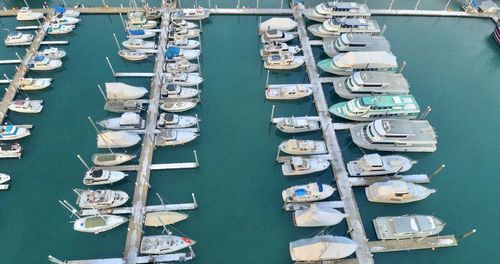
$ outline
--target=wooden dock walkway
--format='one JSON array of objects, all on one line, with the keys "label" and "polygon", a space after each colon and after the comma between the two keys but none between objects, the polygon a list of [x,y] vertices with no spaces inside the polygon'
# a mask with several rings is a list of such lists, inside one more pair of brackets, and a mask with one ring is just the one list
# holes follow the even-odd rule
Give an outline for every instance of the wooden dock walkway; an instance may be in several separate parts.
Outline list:
[{"label": "wooden dock walkway", "polygon": [[[159,111],[157,104],[149,104],[147,110],[145,134],[143,138],[143,142],[140,157],[132,205],[131,217],[129,221],[128,231],[124,251],[124,262],[130,264],[139,263],[138,260],[139,251],[143,229],[144,214],[149,187],[150,173],[150,169],[152,162],[154,147],[154,140],[156,127],[156,123],[158,119]],[[151,85],[150,94],[150,100],[159,100],[160,96],[161,88],[162,71],[165,58],[163,49],[166,47],[170,16],[169,11],[165,8],[161,8],[162,18],[160,26],[160,33],[158,43],[160,50],[156,55],[156,59],[154,69],[154,74]]]},{"label": "wooden dock walkway", "polygon": [[16,86],[20,79],[25,77],[25,76],[28,71],[28,67],[27,65],[29,61],[36,53],[39,49],[42,42],[46,36],[46,32],[49,26],[51,14],[48,15],[41,27],[37,32],[31,44],[18,67],[16,72],[9,85],[0,103],[0,124],[2,124],[7,116],[8,108],[10,104],[15,98],[18,92]]},{"label": "wooden dock walkway", "polygon": [[306,62],[306,70],[313,88],[314,101],[320,120],[324,139],[327,145],[327,148],[330,154],[334,176],[339,194],[341,199],[344,203],[344,212],[349,215],[346,218],[351,237],[358,245],[356,252],[356,256],[359,263],[374,263],[374,261],[367,244],[367,239],[361,218],[348,177],[348,174],[345,167],[341,151],[331,119],[321,83],[320,84],[319,76],[309,40],[304,20],[302,14],[302,10],[294,8],[294,17],[298,24],[298,28],[299,38]]}]

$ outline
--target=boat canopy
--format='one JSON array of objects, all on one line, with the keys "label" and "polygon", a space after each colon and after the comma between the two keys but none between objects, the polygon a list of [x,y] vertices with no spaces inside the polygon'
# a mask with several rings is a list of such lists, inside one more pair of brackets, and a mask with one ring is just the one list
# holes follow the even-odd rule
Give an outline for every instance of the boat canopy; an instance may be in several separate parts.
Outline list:
[{"label": "boat canopy", "polygon": [[181,49],[179,47],[171,46],[167,48],[165,55],[167,59],[172,59],[180,54]]},{"label": "boat canopy", "polygon": [[325,236],[318,236],[308,239],[302,239],[290,243],[290,252],[293,261],[313,261],[328,260],[344,258],[352,254],[357,248],[357,244],[353,241],[345,237],[327,235]]},{"label": "boat canopy", "polygon": [[64,13],[66,11],[64,6],[60,5],[56,5],[54,9],[54,11],[56,14],[59,13]]},{"label": "boat canopy", "polygon": [[128,85],[124,83],[114,82],[110,83],[105,83],[106,93],[108,99],[136,99],[140,98],[145,95],[148,91],[146,88],[142,87],[137,87]]},{"label": "boat canopy", "polygon": [[387,52],[381,51],[377,51],[373,52],[351,52],[343,53],[336,55],[333,59],[333,64],[338,67],[345,68],[352,68],[350,67],[359,68],[374,68],[378,67],[389,68],[397,68],[398,64],[396,58],[393,54]]}]

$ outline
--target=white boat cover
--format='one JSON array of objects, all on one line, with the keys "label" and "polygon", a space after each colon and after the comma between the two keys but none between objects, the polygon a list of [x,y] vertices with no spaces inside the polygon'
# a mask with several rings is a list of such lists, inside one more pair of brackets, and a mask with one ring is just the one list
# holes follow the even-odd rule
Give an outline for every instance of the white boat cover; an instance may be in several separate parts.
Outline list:
[{"label": "white boat cover", "polygon": [[311,204],[309,208],[301,210],[296,210],[294,213],[294,222],[296,226],[310,227],[319,226],[331,226],[337,224],[344,219],[347,215],[342,213],[335,209],[327,207],[319,207],[315,204]]},{"label": "white boat cover", "polygon": [[170,225],[179,222],[188,218],[188,215],[176,212],[170,211],[165,211],[161,212],[157,212],[147,213],[145,219],[145,225],[147,226],[160,227],[158,226]]},{"label": "white boat cover", "polygon": [[132,112],[127,112],[123,114],[122,115],[120,118],[120,125],[124,126],[140,124],[141,122],[141,118],[139,114]]},{"label": "white boat cover", "polygon": [[97,142],[98,148],[112,148],[129,147],[134,145],[138,143],[141,139],[138,134],[124,131],[108,131],[100,133],[97,137]]},{"label": "white boat cover", "polygon": [[369,65],[367,66],[371,68],[374,67],[382,67],[395,68],[398,66],[396,58],[393,54],[383,51],[376,51],[372,52],[351,52],[343,53],[336,55],[333,59],[333,63],[338,67],[348,68],[352,67]]},{"label": "white boat cover", "polygon": [[137,87],[128,85],[124,83],[112,82],[114,83],[105,83],[106,89],[107,98],[110,99],[121,99],[125,100],[134,99],[138,99],[144,96],[148,91],[146,88],[142,87]]},{"label": "white boat cover", "polygon": [[314,261],[331,260],[344,258],[354,253],[357,248],[357,244],[349,238],[337,236],[325,235],[321,236],[317,236],[309,239],[303,239],[291,242],[290,245],[290,253],[293,261]]},{"label": "white boat cover", "polygon": [[260,32],[261,34],[266,31],[269,30],[274,30],[272,29],[283,31],[289,31],[297,27],[297,22],[290,18],[276,17],[275,17],[261,23],[260,26]]}]

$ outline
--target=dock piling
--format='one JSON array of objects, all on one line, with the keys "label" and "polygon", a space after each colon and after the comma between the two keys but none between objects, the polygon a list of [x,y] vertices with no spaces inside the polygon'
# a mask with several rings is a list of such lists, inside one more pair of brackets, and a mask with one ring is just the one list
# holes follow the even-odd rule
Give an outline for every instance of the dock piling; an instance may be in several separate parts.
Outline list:
[{"label": "dock piling", "polygon": [[421,0],[418,0],[415,6],[414,10],[417,10]]},{"label": "dock piling", "polygon": [[113,74],[114,77],[116,75],[111,63],[108,57],[106,57],[107,62]]},{"label": "dock piling", "polygon": [[445,164],[443,164],[439,166],[429,177],[430,180],[433,176],[434,176],[438,174],[441,170],[445,168]]},{"label": "dock piling", "polygon": [[198,206],[196,198],[194,193],[192,193],[193,203],[195,206],[196,209]]},{"label": "dock piling", "polygon": [[266,83],[266,90],[269,86],[269,82],[270,74],[270,70],[267,70]]},{"label": "dock piling", "polygon": [[458,241],[459,241],[471,235],[475,234],[477,230],[476,229],[472,229],[472,230],[466,233],[462,236],[459,238],[458,237]]},{"label": "dock piling", "polygon": [[90,167],[88,165],[78,153],[77,157],[86,168],[88,170],[90,170]]},{"label": "dock piling", "polygon": [[399,73],[402,73],[404,69],[407,64],[405,60],[404,62],[403,60],[402,65],[400,68]]},{"label": "dock piling", "polygon": [[194,158],[195,158],[195,162],[197,166],[198,167],[199,167],[199,163],[196,150],[193,150]]},{"label": "dock piling", "polygon": [[427,106],[426,108],[421,114],[418,118],[418,119],[422,120],[426,118],[431,111],[432,110],[430,106]]},{"label": "dock piling", "polygon": [[113,36],[117,46],[118,51],[122,49],[121,48],[119,42],[115,33],[113,33]]},{"label": "dock piling", "polygon": [[275,109],[275,105],[272,105],[272,109],[271,114],[270,121],[272,124],[273,121]]},{"label": "dock piling", "polygon": [[105,101],[109,101],[108,100],[100,84],[97,85],[97,86],[100,92],[105,100]]}]

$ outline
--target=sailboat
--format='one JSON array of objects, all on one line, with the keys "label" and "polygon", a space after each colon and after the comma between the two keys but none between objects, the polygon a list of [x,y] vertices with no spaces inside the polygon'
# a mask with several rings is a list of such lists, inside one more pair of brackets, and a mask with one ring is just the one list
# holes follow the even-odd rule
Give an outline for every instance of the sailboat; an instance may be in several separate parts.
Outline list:
[{"label": "sailboat", "polygon": [[75,231],[97,234],[103,232],[107,231],[119,226],[124,223],[128,221],[128,219],[124,217],[115,215],[96,215],[94,216],[90,216],[77,219],[74,223],[73,227]]}]

